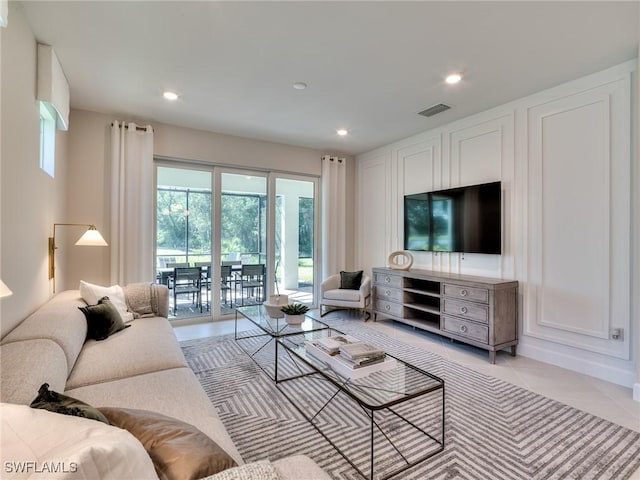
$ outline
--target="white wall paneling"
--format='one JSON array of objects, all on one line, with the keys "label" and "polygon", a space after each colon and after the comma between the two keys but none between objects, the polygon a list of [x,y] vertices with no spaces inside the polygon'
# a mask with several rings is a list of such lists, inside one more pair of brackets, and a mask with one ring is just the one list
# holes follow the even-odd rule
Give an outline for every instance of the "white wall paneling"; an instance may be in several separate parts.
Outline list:
[{"label": "white wall paneling", "polygon": [[[519,280],[520,342],[518,348],[520,354],[627,386],[635,384],[638,353],[631,350],[640,341],[637,322],[633,322],[631,284],[633,259],[640,255],[630,233],[639,224],[631,209],[632,192],[639,189],[631,167],[631,149],[638,132],[631,133],[632,76],[638,67],[634,60],[403,140],[357,157],[359,184],[372,183],[376,187],[360,191],[360,205],[369,208],[359,226],[359,235],[366,245],[361,250],[361,265],[382,266],[390,250],[402,248],[403,226],[403,196],[410,193],[501,180],[503,188],[503,255],[414,254],[416,267]],[[622,340],[611,339],[611,328],[621,328],[624,332]],[[382,220],[382,211],[389,221]]]},{"label": "white wall paneling", "polygon": [[527,110],[529,148],[528,157],[528,256],[526,277],[524,334],[624,359],[629,359],[629,334],[621,341],[610,340],[610,328],[617,327],[630,332],[630,271],[629,264],[630,240],[630,73],[622,78],[585,91],[532,105]]},{"label": "white wall paneling", "polygon": [[389,201],[391,196],[389,179],[391,175],[390,151],[382,151],[358,162],[357,168],[358,210],[358,229],[357,242],[358,266],[370,275],[372,267],[379,266],[384,263],[392,247],[390,231],[389,226],[391,222],[391,205]]},{"label": "white wall paneling", "polygon": [[449,171],[448,186],[453,187],[485,183],[495,181],[502,181],[503,206],[502,225],[502,247],[503,255],[453,254],[445,255],[450,257],[450,270],[459,273],[508,278],[513,278],[515,274],[514,255],[512,247],[514,234],[512,226],[511,215],[515,192],[513,187],[515,166],[514,159],[514,138],[513,115],[510,113],[496,118],[486,117],[475,118],[459,124],[447,132],[448,141]]},{"label": "white wall paneling", "polygon": [[[397,190],[395,215],[396,221],[391,223],[392,236],[395,240],[394,250],[401,250],[404,246],[404,195],[412,194],[435,190],[441,188],[443,172],[441,158],[441,140],[439,135],[433,135],[414,144],[404,146],[395,150],[393,156],[396,168]],[[426,252],[413,252],[414,264],[429,269],[439,269],[442,256]]]}]

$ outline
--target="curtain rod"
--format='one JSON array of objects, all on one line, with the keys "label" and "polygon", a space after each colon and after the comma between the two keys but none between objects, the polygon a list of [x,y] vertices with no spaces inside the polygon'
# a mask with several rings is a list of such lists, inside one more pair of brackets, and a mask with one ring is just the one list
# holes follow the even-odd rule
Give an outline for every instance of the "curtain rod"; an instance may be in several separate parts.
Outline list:
[{"label": "curtain rod", "polygon": [[[136,131],[147,131],[147,128],[145,127],[136,125]],[[127,124],[123,123],[119,123],[118,125],[120,129],[121,128]],[[114,126],[114,122],[112,122],[111,124],[112,128]],[[153,127],[151,127],[151,131],[153,132],[154,131]]]}]

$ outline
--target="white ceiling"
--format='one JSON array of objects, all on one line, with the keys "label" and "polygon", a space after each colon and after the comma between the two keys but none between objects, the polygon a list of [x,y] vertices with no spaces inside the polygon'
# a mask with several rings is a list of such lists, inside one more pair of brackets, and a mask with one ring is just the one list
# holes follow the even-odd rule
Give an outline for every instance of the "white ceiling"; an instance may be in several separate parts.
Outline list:
[{"label": "white ceiling", "polygon": [[[616,2],[404,2],[392,1],[294,2],[192,2],[150,1],[80,2],[26,1],[20,5],[38,41],[54,46],[71,86],[71,107],[117,115],[122,119],[140,119],[314,148],[329,152],[356,154],[637,57],[638,53],[639,5],[638,1]],[[416,113],[442,101],[453,109],[427,120]],[[454,70],[464,73],[464,80],[456,86],[444,85],[443,77]],[[182,95],[172,104],[160,97],[163,89],[173,89]],[[350,136],[338,137],[334,131],[341,126],[350,130]],[[304,90],[295,90],[291,85],[299,80],[310,85]]]}]

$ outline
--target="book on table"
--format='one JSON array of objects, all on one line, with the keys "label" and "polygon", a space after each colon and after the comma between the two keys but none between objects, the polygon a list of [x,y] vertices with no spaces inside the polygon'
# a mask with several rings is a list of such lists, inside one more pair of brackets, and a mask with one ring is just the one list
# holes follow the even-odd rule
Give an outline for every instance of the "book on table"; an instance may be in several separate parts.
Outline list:
[{"label": "book on table", "polygon": [[341,376],[352,379],[358,379],[377,372],[389,370],[395,368],[396,364],[396,360],[387,356],[381,357],[370,363],[360,360],[360,364],[356,366],[353,361],[348,359],[340,354],[331,354],[321,347],[317,339],[310,340],[305,343],[305,349],[308,354],[326,364],[333,370]]},{"label": "book on table", "polygon": [[364,342],[356,342],[347,344],[340,347],[340,354],[349,359],[353,360],[383,356],[385,352],[380,348]]},{"label": "book on table", "polygon": [[307,343],[307,351],[313,355],[319,351],[335,359],[342,364],[352,369],[356,369],[384,362],[386,355],[383,350],[349,335],[337,335],[339,336],[325,337],[316,339]]},{"label": "book on table", "polygon": [[347,335],[335,335],[328,337],[323,337],[315,340],[316,346],[331,355],[336,355],[340,353],[340,348],[345,345],[361,342],[357,338]]}]

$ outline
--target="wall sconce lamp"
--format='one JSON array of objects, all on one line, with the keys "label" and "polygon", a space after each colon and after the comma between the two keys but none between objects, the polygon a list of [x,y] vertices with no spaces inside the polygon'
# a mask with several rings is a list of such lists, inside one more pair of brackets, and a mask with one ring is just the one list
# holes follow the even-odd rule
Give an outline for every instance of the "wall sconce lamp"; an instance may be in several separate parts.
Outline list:
[{"label": "wall sconce lamp", "polygon": [[8,288],[6,284],[0,279],[0,298],[12,295],[12,291]]},{"label": "wall sconce lamp", "polygon": [[75,244],[77,246],[109,246],[100,233],[93,224],[58,223],[54,223],[53,228],[53,236],[48,238],[49,254],[49,280],[53,279],[53,291],[55,294],[55,254],[56,246],[55,242],[56,226],[79,226],[88,227],[87,231],[81,236]]}]

